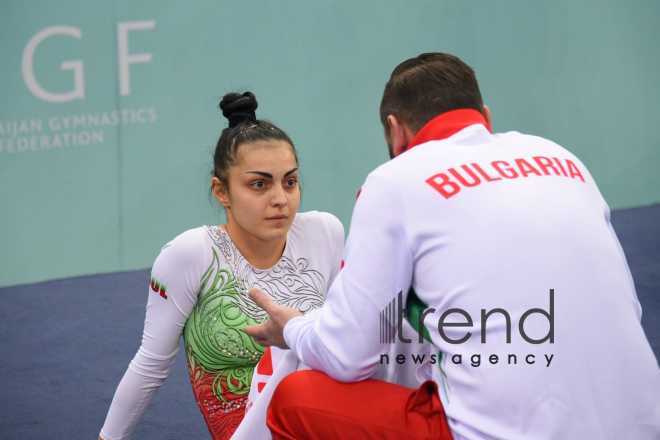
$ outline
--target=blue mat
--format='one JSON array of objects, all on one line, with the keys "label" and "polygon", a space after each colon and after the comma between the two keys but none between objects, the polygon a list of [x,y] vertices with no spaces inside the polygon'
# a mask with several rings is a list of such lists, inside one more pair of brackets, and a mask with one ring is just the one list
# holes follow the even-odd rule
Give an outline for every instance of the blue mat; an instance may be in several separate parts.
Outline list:
[{"label": "blue mat", "polygon": [[[2,391],[0,427],[0,438],[4,440],[47,439],[96,439],[117,383],[138,347],[143,323],[149,275],[147,270],[129,272],[82,277],[0,289],[0,337],[3,342],[0,348],[0,387]],[[660,353],[660,204],[648,207],[614,211],[613,221],[629,262],[644,311],[643,324],[657,358]],[[157,440],[203,439],[209,436],[193,397],[185,366],[185,357],[181,349],[169,378],[158,392],[136,431],[134,439]]]}]

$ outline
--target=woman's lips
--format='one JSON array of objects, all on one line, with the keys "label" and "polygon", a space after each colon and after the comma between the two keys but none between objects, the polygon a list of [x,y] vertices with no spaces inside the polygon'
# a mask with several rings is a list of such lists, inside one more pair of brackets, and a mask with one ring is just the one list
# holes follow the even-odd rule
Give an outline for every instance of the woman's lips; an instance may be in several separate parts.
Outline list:
[{"label": "woman's lips", "polygon": [[286,220],[287,218],[287,216],[272,216],[274,217],[269,217],[265,219],[267,220]]}]

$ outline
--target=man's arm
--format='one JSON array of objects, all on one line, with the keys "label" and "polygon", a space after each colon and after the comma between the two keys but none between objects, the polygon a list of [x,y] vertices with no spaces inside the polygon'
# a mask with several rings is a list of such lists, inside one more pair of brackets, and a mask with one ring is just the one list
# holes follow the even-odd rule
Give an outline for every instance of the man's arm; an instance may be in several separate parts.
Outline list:
[{"label": "man's arm", "polygon": [[366,182],[354,209],[345,255],[345,266],[330,287],[325,305],[305,316],[298,316],[285,308],[272,303],[266,304],[260,294],[253,292],[253,298],[269,312],[271,319],[264,325],[245,329],[261,343],[289,346],[303,363],[342,381],[356,381],[370,377],[376,368],[380,352],[387,352],[379,340],[380,328],[380,312],[385,309],[400,291],[407,292],[411,282],[412,272],[412,260],[411,249],[403,227],[405,223],[405,210],[398,189],[384,177],[371,174]]}]

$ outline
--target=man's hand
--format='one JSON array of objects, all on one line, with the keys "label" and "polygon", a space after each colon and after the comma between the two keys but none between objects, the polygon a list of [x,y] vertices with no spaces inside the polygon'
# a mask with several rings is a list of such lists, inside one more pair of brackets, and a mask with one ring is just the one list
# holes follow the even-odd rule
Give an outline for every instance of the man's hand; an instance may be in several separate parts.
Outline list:
[{"label": "man's hand", "polygon": [[299,316],[303,316],[301,312],[295,309],[277,304],[266,293],[256,288],[249,290],[249,295],[252,300],[268,314],[268,318],[262,324],[245,327],[244,332],[255,339],[256,342],[264,346],[274,346],[285,349],[288,348],[283,336],[283,329],[287,322],[293,318]]}]

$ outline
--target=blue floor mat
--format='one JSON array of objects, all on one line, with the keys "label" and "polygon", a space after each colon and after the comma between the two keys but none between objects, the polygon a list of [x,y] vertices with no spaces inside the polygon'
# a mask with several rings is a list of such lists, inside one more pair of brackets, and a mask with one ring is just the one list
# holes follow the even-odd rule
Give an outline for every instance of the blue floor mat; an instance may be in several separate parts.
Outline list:
[{"label": "blue floor mat", "polygon": [[[0,438],[4,440],[47,439],[96,439],[116,386],[138,347],[144,318],[144,311],[149,273],[145,270],[89,276],[0,289],[0,360],[0,388],[2,392],[0,426]],[[613,222],[629,262],[643,309],[643,325],[657,357],[660,352],[660,205],[613,212]],[[158,392],[132,438],[144,440],[208,439],[209,435],[193,397],[185,365],[185,358],[181,349],[168,379]]]}]

